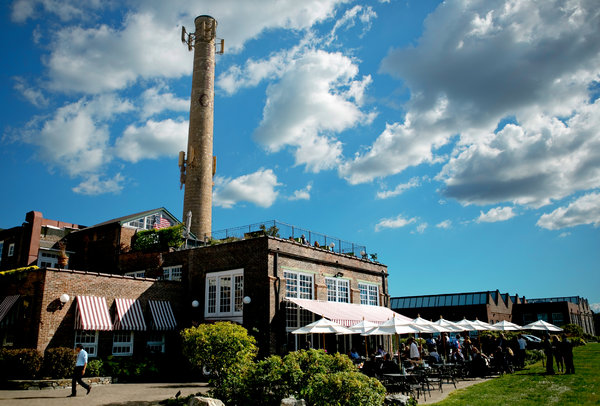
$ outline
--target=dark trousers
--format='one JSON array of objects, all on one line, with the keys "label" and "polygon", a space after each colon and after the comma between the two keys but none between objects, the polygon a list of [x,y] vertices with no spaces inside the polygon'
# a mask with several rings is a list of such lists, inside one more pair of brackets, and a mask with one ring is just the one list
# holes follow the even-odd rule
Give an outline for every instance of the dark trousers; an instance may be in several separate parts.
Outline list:
[{"label": "dark trousers", "polygon": [[568,374],[574,374],[575,372],[575,370],[573,362],[573,357],[571,356],[567,356],[564,358],[565,362],[565,373]]},{"label": "dark trousers", "polygon": [[74,369],[72,381],[72,395],[76,395],[76,386],[78,382],[83,388],[87,390],[91,387],[82,380],[83,374],[83,367],[81,366],[76,366]]}]

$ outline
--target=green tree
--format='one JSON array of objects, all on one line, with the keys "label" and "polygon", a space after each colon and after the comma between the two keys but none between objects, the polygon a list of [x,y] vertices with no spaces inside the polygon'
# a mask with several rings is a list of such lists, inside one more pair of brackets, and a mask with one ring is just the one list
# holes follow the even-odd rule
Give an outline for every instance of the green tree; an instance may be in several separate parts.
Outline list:
[{"label": "green tree", "polygon": [[579,337],[583,336],[584,333],[582,328],[578,325],[574,324],[568,324],[561,327],[563,328],[563,329],[566,334],[573,337]]},{"label": "green tree", "polygon": [[236,380],[240,379],[246,369],[252,365],[258,351],[255,338],[249,335],[246,329],[237,324],[229,322],[217,322],[213,324],[204,324],[186,329],[181,332],[183,343],[183,353],[196,368],[200,369],[204,367],[211,371],[210,384],[214,386],[214,394],[224,401],[222,392],[226,387],[237,386]]}]

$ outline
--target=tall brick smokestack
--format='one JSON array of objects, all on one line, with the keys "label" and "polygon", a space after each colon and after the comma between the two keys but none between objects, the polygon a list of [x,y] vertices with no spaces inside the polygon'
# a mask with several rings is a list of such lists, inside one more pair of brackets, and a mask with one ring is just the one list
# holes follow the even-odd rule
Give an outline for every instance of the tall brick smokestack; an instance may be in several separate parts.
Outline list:
[{"label": "tall brick smokestack", "polygon": [[[213,178],[215,170],[216,160],[213,156],[213,130],[214,96],[215,44],[217,21],[209,16],[203,15],[195,18],[195,34],[186,34],[184,27],[182,33],[182,41],[187,42],[189,49],[194,48],[194,57],[190,109],[187,157],[180,153],[180,165],[182,173],[181,185],[185,184],[183,218],[190,225],[189,230],[201,240],[211,235],[212,219],[212,200]],[[191,222],[187,219],[191,215]]]}]

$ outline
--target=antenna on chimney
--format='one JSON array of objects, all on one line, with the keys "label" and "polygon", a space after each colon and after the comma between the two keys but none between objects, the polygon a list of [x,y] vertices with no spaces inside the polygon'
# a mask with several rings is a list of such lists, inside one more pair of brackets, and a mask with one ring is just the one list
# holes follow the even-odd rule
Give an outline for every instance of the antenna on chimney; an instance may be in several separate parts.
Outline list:
[{"label": "antenna on chimney", "polygon": [[182,43],[187,44],[189,52],[190,51],[191,51],[193,47],[193,45],[195,38],[195,33],[187,33],[186,29],[183,25],[182,27],[181,38]]}]

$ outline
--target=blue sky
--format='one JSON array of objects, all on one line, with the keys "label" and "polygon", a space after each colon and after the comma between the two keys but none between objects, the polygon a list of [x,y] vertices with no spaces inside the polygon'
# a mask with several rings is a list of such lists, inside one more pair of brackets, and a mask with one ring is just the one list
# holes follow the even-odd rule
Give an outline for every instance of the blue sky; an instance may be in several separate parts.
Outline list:
[{"label": "blue sky", "polygon": [[225,39],[225,53],[216,59],[214,151],[218,161],[214,195],[213,226],[215,230],[274,219],[361,244],[389,267],[391,296],[446,293],[497,289],[529,298],[578,295],[600,304],[600,100],[600,17],[595,0],[491,1],[420,1],[278,0],[181,1],[17,0],[1,5],[2,24],[0,169],[3,175],[1,228],[22,224],[26,211],[40,210],[45,217],[86,225],[162,206],[182,218],[183,193],[179,188],[178,152],[186,147],[193,56],[180,41],[181,25],[193,32],[196,15],[209,14],[218,21],[217,36]]}]

